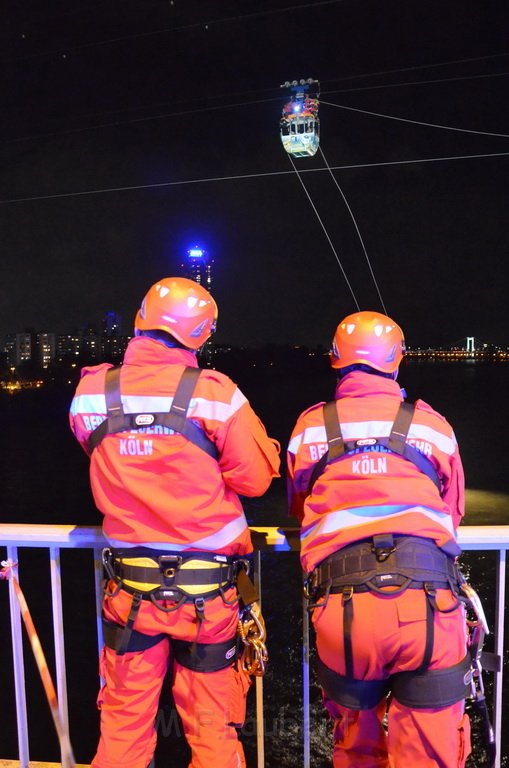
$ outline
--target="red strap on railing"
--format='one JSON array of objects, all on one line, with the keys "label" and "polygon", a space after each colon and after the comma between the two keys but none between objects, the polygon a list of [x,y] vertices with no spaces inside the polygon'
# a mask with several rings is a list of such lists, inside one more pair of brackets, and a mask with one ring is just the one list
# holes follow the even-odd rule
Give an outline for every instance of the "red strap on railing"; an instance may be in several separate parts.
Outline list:
[{"label": "red strap on railing", "polygon": [[53,719],[60,745],[62,760],[62,768],[75,768],[75,761],[68,731],[61,718],[55,689],[40,641],[38,636],[25,598],[13,569],[18,565],[11,560],[1,561],[0,579],[5,579],[12,583],[32,649]]}]

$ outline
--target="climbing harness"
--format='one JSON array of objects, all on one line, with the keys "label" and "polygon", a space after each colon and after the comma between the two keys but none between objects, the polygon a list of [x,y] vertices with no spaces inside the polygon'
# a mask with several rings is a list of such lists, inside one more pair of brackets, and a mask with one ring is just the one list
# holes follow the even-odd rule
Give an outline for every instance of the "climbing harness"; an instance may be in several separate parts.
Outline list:
[{"label": "climbing harness", "polygon": [[[355,710],[371,709],[390,693],[402,704],[414,709],[446,707],[466,698],[471,699],[484,722],[489,756],[494,762],[495,740],[487,710],[482,675],[482,667],[493,672],[500,670],[500,656],[482,651],[484,636],[489,633],[486,618],[478,595],[466,581],[457,564],[431,540],[419,537],[386,534],[359,541],[341,549],[321,562],[305,580],[305,593],[310,611],[325,606],[331,594],[342,593],[345,662],[346,674],[341,675],[330,669],[318,658],[318,679],[327,696],[345,707]],[[415,670],[396,673],[385,679],[375,680],[357,680],[353,674],[353,651],[351,634],[353,619],[353,593],[369,591],[387,596],[399,595],[407,589],[423,589],[426,595],[426,631],[425,648],[421,665]],[[458,663],[448,668],[433,670],[428,669],[432,654],[434,638],[434,611],[450,613],[461,604],[476,617],[467,620],[470,636],[466,656]],[[456,602],[446,610],[440,608],[436,601],[436,590],[449,588]]]},{"label": "climbing harness", "polygon": [[389,437],[371,437],[345,442],[342,433],[337,411],[336,401],[331,401],[323,406],[324,425],[326,430],[328,449],[314,466],[307,489],[307,494],[311,495],[314,484],[329,463],[345,458],[355,453],[381,450],[397,454],[411,462],[434,483],[440,493],[441,483],[437,472],[431,461],[415,447],[406,443],[415,410],[415,404],[405,402],[401,403],[390,433]]},{"label": "climbing harness", "polygon": [[[236,636],[222,643],[207,644],[196,642],[170,640],[175,659],[184,666],[197,671],[215,671],[230,665],[238,658],[245,671],[254,676],[263,675],[268,657],[265,641],[266,635],[264,622],[259,609],[257,592],[249,577],[249,561],[245,558],[212,553],[195,552],[173,553],[141,547],[122,549],[104,548],[102,557],[105,572],[115,586],[112,592],[105,593],[112,598],[122,589],[133,595],[131,607],[125,626],[115,624],[103,619],[103,631],[105,644],[121,656],[128,652],[146,650],[167,637],[164,633],[149,637],[133,628],[142,600],[150,600],[161,612],[172,613],[185,603],[194,603],[198,624],[205,620],[205,602],[220,595],[226,605],[239,602],[239,619]],[[237,593],[230,600],[226,593],[234,587]]]},{"label": "climbing harness", "polygon": [[121,367],[107,369],[105,379],[105,393],[107,416],[105,420],[91,432],[88,438],[88,446],[91,452],[97,447],[106,435],[126,431],[163,428],[170,432],[176,432],[183,435],[213,458],[217,460],[218,454],[216,446],[206,435],[198,425],[186,417],[187,411],[198,379],[201,373],[201,368],[186,367],[180,381],[174,396],[170,410],[166,412],[125,413],[120,395],[120,381]]},{"label": "climbing harness", "polygon": [[133,650],[141,650],[144,643],[149,642],[149,647],[159,641],[152,637],[147,641],[138,637],[139,633],[133,628],[142,600],[151,601],[158,609],[166,613],[174,612],[185,603],[193,603],[198,623],[205,619],[205,602],[220,595],[227,605],[237,601],[237,595],[229,600],[226,593],[236,584],[238,570],[244,568],[246,561],[238,557],[219,554],[196,552],[174,553],[142,547],[124,549],[104,548],[102,555],[103,566],[114,587],[113,592],[107,592],[108,581],[105,586],[105,594],[112,598],[122,589],[132,595],[132,603],[125,627],[119,625],[117,630],[107,626],[105,634],[109,639],[109,646],[115,649],[118,656]]},{"label": "climbing harness", "polygon": [[25,598],[14,571],[17,565],[11,560],[1,561],[0,579],[8,580],[12,586],[18,603],[41,679],[59,741],[61,751],[63,768],[75,768],[75,760],[68,730],[61,716],[57,696],[42,647],[37,633]]},{"label": "climbing harness", "polygon": [[[341,593],[344,612],[344,645],[346,676],[337,675],[320,663],[319,674],[324,689],[329,691],[331,698],[352,709],[367,709],[373,707],[390,689],[402,704],[421,695],[427,706],[446,706],[438,702],[443,693],[464,699],[467,684],[461,681],[458,688],[453,681],[466,670],[461,664],[449,674],[444,686],[435,685],[436,673],[427,671],[433,651],[435,610],[450,613],[461,604],[457,564],[432,541],[424,538],[386,534],[357,542],[341,549],[324,560],[305,580],[305,593],[309,601],[309,610],[326,605],[330,594]],[[396,596],[407,589],[423,589],[426,596],[426,633],[424,654],[420,666],[411,672],[393,675],[390,680],[358,681],[354,679],[352,638],[353,608],[352,596],[356,592],[370,591],[378,594]],[[436,605],[436,591],[441,588],[450,589],[457,601],[445,611]],[[419,695],[414,697],[413,686],[415,678],[419,677]],[[445,671],[441,670],[441,678],[446,677]],[[420,690],[427,684],[426,691]]]}]

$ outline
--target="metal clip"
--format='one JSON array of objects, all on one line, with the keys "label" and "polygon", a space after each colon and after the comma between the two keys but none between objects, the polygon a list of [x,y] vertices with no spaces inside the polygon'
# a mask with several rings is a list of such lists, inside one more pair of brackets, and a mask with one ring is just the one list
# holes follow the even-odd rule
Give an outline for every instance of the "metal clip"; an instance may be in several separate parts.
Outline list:
[{"label": "metal clip", "polygon": [[460,588],[467,598],[470,605],[475,615],[483,630],[485,635],[489,635],[489,629],[486,617],[479,597],[476,591],[465,581],[460,584]]},{"label": "metal clip", "polygon": [[238,633],[244,645],[243,651],[241,655],[241,663],[245,671],[252,676],[264,676],[266,669],[266,665],[268,661],[268,651],[265,643],[266,635],[265,625],[257,603],[253,603],[245,608],[241,613],[238,625]]}]

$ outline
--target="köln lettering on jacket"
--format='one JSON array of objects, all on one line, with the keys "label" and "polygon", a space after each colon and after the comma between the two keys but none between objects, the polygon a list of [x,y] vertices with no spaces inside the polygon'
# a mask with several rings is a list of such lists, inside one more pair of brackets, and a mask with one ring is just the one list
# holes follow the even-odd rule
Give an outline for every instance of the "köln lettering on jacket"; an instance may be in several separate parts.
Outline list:
[{"label": "k\u00f6ln lettering on jacket", "polygon": [[126,439],[121,438],[119,441],[119,454],[122,456],[145,456],[153,454],[153,444],[152,440],[140,439],[135,436],[133,436]]},{"label": "k\u00f6ln lettering on jacket", "polygon": [[378,474],[383,474],[387,473],[387,456],[370,457],[367,456],[362,458],[352,460],[352,473],[355,474],[369,475]]}]

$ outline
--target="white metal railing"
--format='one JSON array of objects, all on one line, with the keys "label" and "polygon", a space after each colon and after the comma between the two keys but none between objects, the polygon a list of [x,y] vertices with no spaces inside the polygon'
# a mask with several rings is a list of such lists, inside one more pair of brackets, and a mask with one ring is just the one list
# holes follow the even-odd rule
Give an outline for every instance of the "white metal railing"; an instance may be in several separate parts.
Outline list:
[{"label": "white metal railing", "polygon": [[[69,723],[65,659],[65,647],[60,559],[60,549],[92,549],[94,554],[94,572],[97,612],[97,631],[98,651],[102,646],[101,603],[102,599],[102,581],[101,550],[105,542],[100,528],[57,525],[22,525],[0,524],[0,546],[5,547],[7,559],[18,562],[18,547],[44,548],[49,551],[57,691],[61,719],[68,731]],[[459,529],[459,543],[464,551],[481,551],[492,550],[498,552],[496,581],[495,628],[495,652],[503,658],[504,640],[504,615],[506,572],[506,552],[509,547],[509,526],[464,526]],[[29,768],[28,725],[22,636],[21,615],[14,591],[10,583],[9,594],[19,756],[19,768]],[[286,551],[298,549],[297,529],[253,526],[251,530],[257,552],[255,561],[257,580],[261,579],[260,550]],[[309,696],[310,683],[309,660],[309,628],[308,615],[303,603],[303,696],[304,768],[310,767],[310,719]],[[497,748],[496,768],[501,766],[502,700],[503,668],[495,676],[493,711],[493,724]],[[262,678],[257,678],[257,754],[258,768],[264,767],[263,695]]]}]

